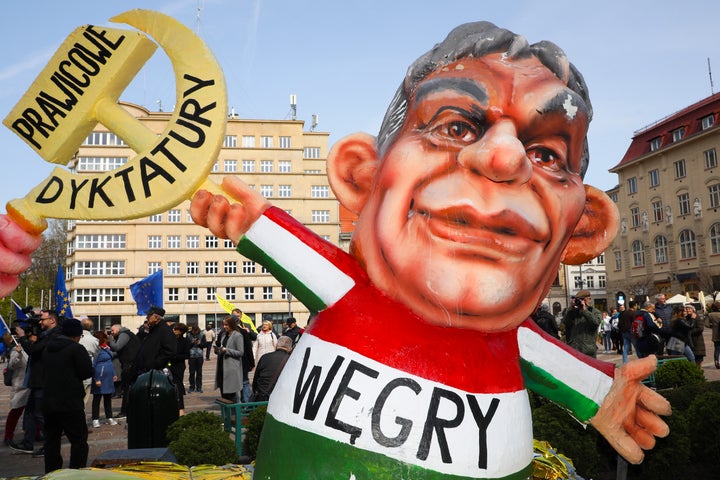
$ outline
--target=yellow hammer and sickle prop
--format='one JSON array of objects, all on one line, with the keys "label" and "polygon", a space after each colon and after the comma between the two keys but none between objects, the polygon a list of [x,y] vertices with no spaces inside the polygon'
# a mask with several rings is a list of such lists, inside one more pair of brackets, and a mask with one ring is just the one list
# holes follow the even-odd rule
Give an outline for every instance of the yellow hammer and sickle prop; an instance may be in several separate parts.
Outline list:
[{"label": "yellow hammer and sickle prop", "polygon": [[[46,218],[107,220],[137,218],[168,210],[188,198],[199,188],[218,191],[218,187],[207,180],[224,138],[227,116],[226,88],[223,73],[212,53],[200,38],[179,22],[160,13],[146,10],[131,10],[110,19],[136,27],[140,32],[87,25],[76,29],[64,42],[25,94],[3,122],[48,162],[66,166],[98,122],[108,128],[136,152],[136,156],[116,170],[92,175],[76,175],[63,168],[55,168],[47,179],[22,198],[8,201],[7,213],[29,233],[41,233],[47,226]],[[166,128],[158,137],[117,103],[118,97],[155,51],[157,46],[141,32],[145,32],[155,39],[171,60],[175,76],[177,103]]]}]

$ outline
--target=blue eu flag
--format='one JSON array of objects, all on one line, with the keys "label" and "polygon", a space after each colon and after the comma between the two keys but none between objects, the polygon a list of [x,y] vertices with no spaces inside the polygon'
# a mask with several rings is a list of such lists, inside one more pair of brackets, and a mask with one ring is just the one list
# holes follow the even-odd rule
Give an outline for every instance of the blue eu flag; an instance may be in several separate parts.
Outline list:
[{"label": "blue eu flag", "polygon": [[54,287],[55,301],[55,308],[59,316],[64,316],[68,318],[74,318],[71,309],[69,296],[66,288],[64,271],[61,265],[59,263]]},{"label": "blue eu flag", "polygon": [[152,306],[163,307],[163,270],[158,271],[139,281],[130,285],[131,293],[137,304],[137,315],[146,315],[147,310]]}]

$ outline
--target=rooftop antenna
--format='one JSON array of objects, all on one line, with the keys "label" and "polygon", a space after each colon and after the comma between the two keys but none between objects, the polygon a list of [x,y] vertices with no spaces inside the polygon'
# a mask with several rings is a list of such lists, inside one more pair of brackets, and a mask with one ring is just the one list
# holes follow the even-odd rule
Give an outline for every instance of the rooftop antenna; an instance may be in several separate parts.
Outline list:
[{"label": "rooftop antenna", "polygon": [[201,16],[201,12],[203,8],[202,5],[202,0],[198,0],[196,10],[196,33],[199,37],[200,36]]},{"label": "rooftop antenna", "polygon": [[238,116],[234,107],[231,107],[231,109],[230,113],[229,118],[233,119],[237,119],[238,117]]},{"label": "rooftop antenna", "polygon": [[312,121],[310,130],[311,132],[314,131],[317,126],[319,122],[319,115],[317,114],[313,114],[312,117]]},{"label": "rooftop antenna", "polygon": [[159,98],[156,102],[158,105],[158,112],[163,112],[162,104],[162,100],[160,99]]},{"label": "rooftop antenna", "polygon": [[711,91],[711,95],[714,95],[714,87],[712,77],[711,66],[710,62],[710,58],[708,56],[707,60],[708,66],[708,71],[710,83]]},{"label": "rooftop antenna", "polygon": [[297,110],[296,112],[297,106],[297,95],[295,94],[291,94],[290,97],[291,117],[292,121],[296,120],[296,116]]}]

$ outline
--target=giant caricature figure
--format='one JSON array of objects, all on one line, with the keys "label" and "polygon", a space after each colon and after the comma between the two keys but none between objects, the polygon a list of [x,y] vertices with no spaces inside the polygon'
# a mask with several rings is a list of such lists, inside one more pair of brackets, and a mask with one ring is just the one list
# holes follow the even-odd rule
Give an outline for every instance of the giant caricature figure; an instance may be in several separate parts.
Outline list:
[{"label": "giant caricature figure", "polygon": [[[655,357],[630,362],[619,369],[579,354],[544,334],[529,318],[546,293],[562,260],[572,264],[596,256],[607,247],[618,226],[616,209],[603,193],[582,183],[588,160],[586,134],[592,111],[583,79],[558,47],[548,42],[528,45],[524,38],[485,22],[463,25],[411,66],[387,113],[378,138],[356,133],[336,143],[328,158],[328,175],[339,202],[360,215],[349,255],[322,240],[237,179],[225,178],[223,186],[238,202],[200,190],[191,204],[193,218],[219,236],[238,242],[238,252],[263,264],[317,315],[295,349],[271,397],[257,461],[255,479],[344,479],[525,478],[530,474],[533,444],[527,387],[568,408],[579,420],[593,424],[624,457],[635,464],[669,428],[657,415],[670,413],[669,403],[639,382],[655,369]],[[24,267],[37,241],[6,221],[1,231],[0,270],[12,275],[1,280],[8,286]]]}]

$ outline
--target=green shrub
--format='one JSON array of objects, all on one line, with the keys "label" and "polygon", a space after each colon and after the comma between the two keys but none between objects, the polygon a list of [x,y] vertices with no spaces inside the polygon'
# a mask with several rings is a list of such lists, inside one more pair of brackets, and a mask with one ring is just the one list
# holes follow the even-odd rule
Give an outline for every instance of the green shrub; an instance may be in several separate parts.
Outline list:
[{"label": "green shrub", "polygon": [[194,466],[206,464],[221,465],[236,463],[237,459],[237,454],[234,443],[224,431],[204,426],[200,426],[184,430],[175,441],[170,442],[169,448],[181,465]]},{"label": "green shrub", "polygon": [[664,419],[670,428],[670,434],[665,438],[660,438],[653,449],[645,452],[645,459],[641,465],[630,465],[628,469],[628,478],[635,480],[647,480],[691,478],[686,475],[691,453],[688,423],[684,415],[674,414]]},{"label": "green shrub", "polygon": [[699,395],[692,403],[686,414],[687,420],[690,427],[690,442],[692,449],[692,460],[697,463],[710,462],[714,464],[720,451],[720,393],[709,391]]},{"label": "green shrub", "polygon": [[196,411],[183,416],[169,426],[166,435],[169,442],[169,448],[181,465],[194,466],[205,464],[220,465],[235,463],[237,456],[234,443],[222,428],[222,420],[220,416],[210,412],[202,411]]},{"label": "green shrub", "polygon": [[171,442],[178,439],[183,432],[200,427],[206,427],[218,431],[222,431],[222,420],[220,416],[210,412],[204,411],[196,411],[180,417],[168,427],[166,434],[167,442]]},{"label": "green shrub", "polygon": [[599,435],[595,429],[591,427],[586,428],[573,418],[564,410],[552,403],[548,403],[533,409],[533,433],[535,439],[547,441],[559,452],[571,459],[578,473],[588,478],[595,476],[597,472],[603,470],[604,461],[598,447]]},{"label": "green shrub", "polygon": [[258,446],[267,411],[267,406],[260,406],[255,409],[248,417],[246,425],[246,430],[243,436],[243,454],[248,456],[252,460],[256,459]]},{"label": "green shrub", "polygon": [[692,362],[678,360],[666,362],[660,365],[655,373],[655,385],[657,389],[672,388],[695,383],[701,383],[705,382],[705,378],[701,368]]}]

